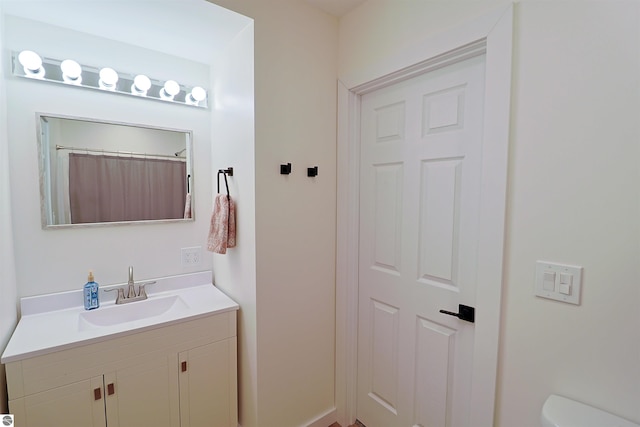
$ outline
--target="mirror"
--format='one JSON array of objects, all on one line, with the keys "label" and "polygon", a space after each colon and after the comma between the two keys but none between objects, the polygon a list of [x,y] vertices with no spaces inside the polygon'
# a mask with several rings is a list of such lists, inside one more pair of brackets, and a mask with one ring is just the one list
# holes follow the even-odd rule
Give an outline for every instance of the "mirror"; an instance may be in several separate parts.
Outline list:
[{"label": "mirror", "polygon": [[142,125],[45,114],[37,114],[42,221],[43,228],[116,224],[135,222],[159,222],[193,220],[193,202],[191,198],[193,183],[191,155],[192,151],[192,133],[188,131],[153,127]]}]

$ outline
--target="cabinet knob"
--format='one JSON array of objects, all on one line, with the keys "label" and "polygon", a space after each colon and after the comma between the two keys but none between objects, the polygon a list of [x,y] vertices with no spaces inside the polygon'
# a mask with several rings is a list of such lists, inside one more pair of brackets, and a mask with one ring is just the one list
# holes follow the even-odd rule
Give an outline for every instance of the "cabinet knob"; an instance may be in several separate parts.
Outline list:
[{"label": "cabinet knob", "polygon": [[94,400],[101,400],[101,388],[95,388],[94,391]]},{"label": "cabinet knob", "polygon": [[187,370],[187,363],[186,361],[182,361],[181,364],[181,372],[186,372]]},{"label": "cabinet knob", "polygon": [[111,383],[107,385],[107,392],[110,396],[114,394],[115,393],[114,384],[115,383]]}]

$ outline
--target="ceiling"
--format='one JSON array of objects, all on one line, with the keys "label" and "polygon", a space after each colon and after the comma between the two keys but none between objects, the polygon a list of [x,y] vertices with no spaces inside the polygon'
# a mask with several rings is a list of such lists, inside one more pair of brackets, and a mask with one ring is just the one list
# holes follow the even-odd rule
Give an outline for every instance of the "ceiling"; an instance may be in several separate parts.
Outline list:
[{"label": "ceiling", "polygon": [[0,0],[0,7],[2,13],[42,22],[72,30],[126,43],[153,50],[159,50],[168,54],[202,63],[208,63],[216,53],[225,49],[228,44],[251,20],[241,15],[206,1],[197,0],[31,0]]},{"label": "ceiling", "polygon": [[[1,12],[74,30],[129,43],[133,40],[141,47],[152,49],[162,46],[162,52],[203,63],[208,63],[207,53],[220,51],[250,20],[243,16],[206,1],[198,0],[148,0],[126,1],[102,0],[0,0]],[[365,2],[367,0],[302,0],[307,3],[337,17],[341,17]],[[149,7],[154,1],[163,7]],[[142,20],[145,24],[143,30],[139,24]]]},{"label": "ceiling", "polygon": [[357,7],[363,3],[368,0],[304,0],[308,3],[330,14],[340,17],[346,14]]}]

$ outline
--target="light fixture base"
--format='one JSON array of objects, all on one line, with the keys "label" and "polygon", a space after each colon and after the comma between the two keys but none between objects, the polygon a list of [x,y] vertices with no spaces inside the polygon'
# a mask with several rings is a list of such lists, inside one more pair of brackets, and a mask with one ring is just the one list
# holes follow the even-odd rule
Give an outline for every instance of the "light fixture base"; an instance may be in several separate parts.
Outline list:
[{"label": "light fixture base", "polygon": [[[149,78],[151,84],[144,97],[131,92],[131,88],[137,74],[117,72],[116,80],[112,87],[104,84],[100,84],[100,68],[80,64],[82,73],[77,82],[70,84],[69,79],[64,78],[60,67],[63,61],[47,57],[42,57],[42,70],[39,75],[28,75],[18,60],[20,52],[11,51],[13,75],[40,81],[63,84],[74,87],[79,87],[96,90],[108,93],[114,93],[148,99],[200,108],[208,108],[208,92],[199,86],[185,86],[173,81],[170,86],[173,93],[176,89],[174,83],[177,84],[179,90],[170,98],[163,95],[162,91],[165,86],[165,81]],[[203,98],[194,103],[191,95],[194,88]]]}]

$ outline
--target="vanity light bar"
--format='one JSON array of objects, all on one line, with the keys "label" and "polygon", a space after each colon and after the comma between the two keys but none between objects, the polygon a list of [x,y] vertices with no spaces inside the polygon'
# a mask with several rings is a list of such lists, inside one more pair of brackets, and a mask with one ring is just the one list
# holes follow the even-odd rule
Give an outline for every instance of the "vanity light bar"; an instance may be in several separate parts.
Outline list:
[{"label": "vanity light bar", "polygon": [[205,89],[198,86],[192,87],[184,86],[173,80],[161,81],[142,74],[131,74],[120,72],[108,67],[100,68],[82,65],[71,59],[60,60],[41,56],[34,52],[25,50],[20,52],[12,52],[12,70],[14,75],[30,79],[70,85],[91,89],[127,95],[202,108],[208,108],[208,95]]}]

